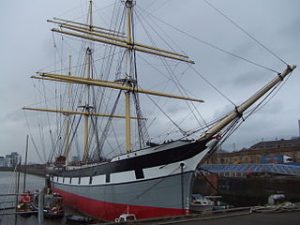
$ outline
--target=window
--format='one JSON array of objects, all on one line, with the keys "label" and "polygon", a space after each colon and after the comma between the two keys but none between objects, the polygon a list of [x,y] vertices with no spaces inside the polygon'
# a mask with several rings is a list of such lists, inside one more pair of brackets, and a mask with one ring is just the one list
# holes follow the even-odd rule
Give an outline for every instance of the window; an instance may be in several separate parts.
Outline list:
[{"label": "window", "polygon": [[143,179],[144,178],[144,174],[142,169],[136,169],[135,172],[136,179]]},{"label": "window", "polygon": [[106,174],[106,183],[110,183],[110,174]]}]

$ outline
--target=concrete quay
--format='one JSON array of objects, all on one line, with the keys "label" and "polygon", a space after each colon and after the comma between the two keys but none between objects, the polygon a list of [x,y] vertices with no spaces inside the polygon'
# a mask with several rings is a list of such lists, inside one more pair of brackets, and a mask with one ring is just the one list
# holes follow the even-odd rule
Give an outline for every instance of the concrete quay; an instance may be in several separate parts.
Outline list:
[{"label": "concrete quay", "polygon": [[[169,217],[161,218],[145,220],[140,220],[128,223],[123,223],[121,224],[142,225],[170,225],[174,224],[179,225],[254,225],[300,225],[300,211],[299,207],[291,210],[274,210],[267,213],[262,213],[254,212],[251,207],[243,207],[241,208],[236,208],[224,210],[208,213],[186,215],[188,216]],[[96,225],[108,225],[119,224],[112,222],[110,223],[100,223]]]}]

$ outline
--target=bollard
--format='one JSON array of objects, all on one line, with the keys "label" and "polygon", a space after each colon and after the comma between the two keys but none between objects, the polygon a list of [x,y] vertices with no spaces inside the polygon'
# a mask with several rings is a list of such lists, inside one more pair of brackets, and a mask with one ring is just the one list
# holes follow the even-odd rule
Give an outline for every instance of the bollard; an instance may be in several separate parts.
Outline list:
[{"label": "bollard", "polygon": [[43,213],[44,203],[44,193],[43,188],[41,191],[40,189],[38,200],[38,224],[40,225],[44,225],[44,217]]}]

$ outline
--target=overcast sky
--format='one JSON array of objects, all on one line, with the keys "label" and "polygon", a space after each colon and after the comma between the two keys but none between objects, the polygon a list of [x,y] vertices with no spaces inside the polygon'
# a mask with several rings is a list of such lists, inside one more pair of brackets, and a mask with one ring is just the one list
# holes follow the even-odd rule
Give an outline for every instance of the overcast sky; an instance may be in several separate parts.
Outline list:
[{"label": "overcast sky", "polygon": [[[53,37],[50,30],[52,26],[45,21],[54,17],[70,18],[74,19],[84,14],[87,1],[79,0],[28,0],[24,1],[12,0],[0,0],[0,24],[1,30],[0,53],[1,71],[0,94],[1,109],[0,114],[0,155],[5,155],[15,151],[21,154],[25,151],[25,141],[28,130],[26,118],[21,108],[35,101],[35,94],[30,76],[53,63]],[[177,28],[172,35],[181,49],[196,62],[195,68],[236,104],[240,103],[254,91],[277,74],[255,66],[211,48],[182,33],[184,32],[238,55],[279,72],[285,70],[285,65],[240,31],[205,2],[201,0],[182,1],[178,0],[142,0],[136,2],[140,10],[145,10],[160,20]],[[300,0],[207,0],[289,64],[296,64],[300,67]],[[298,68],[292,75],[274,98],[261,110],[248,119],[232,136],[225,144],[224,148],[234,150],[250,146],[261,140],[270,140],[278,138],[291,138],[299,135],[298,120],[300,116],[300,104],[298,100],[300,93],[300,74]],[[203,116],[210,120],[226,111],[232,109],[232,105],[217,94],[209,92],[207,88],[191,81],[187,83],[191,92],[199,98],[203,99],[207,102],[202,106]],[[95,15],[95,20],[100,20],[106,16],[106,7],[110,6],[114,1],[96,0],[95,5],[99,16]],[[29,154],[30,161],[37,161],[37,155],[33,152]]]}]

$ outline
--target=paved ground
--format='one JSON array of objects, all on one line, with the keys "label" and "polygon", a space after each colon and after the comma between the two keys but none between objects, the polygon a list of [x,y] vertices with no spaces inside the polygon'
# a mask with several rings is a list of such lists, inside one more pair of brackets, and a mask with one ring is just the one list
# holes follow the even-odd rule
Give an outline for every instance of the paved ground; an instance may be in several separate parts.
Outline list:
[{"label": "paved ground", "polygon": [[168,224],[185,225],[300,225],[300,211],[295,212],[275,213],[254,213],[246,215],[238,215],[230,217],[221,217],[212,219],[212,218],[207,219],[201,218],[197,219],[195,218],[192,220],[188,221],[180,221],[182,222],[177,221],[172,223],[168,223]]}]

